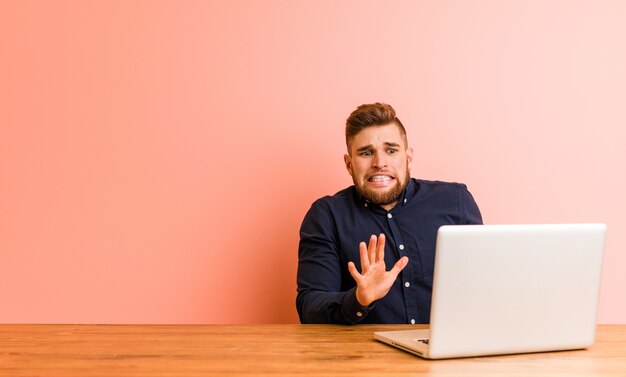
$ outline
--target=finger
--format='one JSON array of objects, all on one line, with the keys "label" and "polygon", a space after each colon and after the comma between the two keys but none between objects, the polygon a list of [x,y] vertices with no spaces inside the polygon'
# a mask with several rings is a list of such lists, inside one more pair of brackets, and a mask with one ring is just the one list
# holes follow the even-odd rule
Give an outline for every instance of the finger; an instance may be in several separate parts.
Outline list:
[{"label": "finger", "polygon": [[392,273],[396,276],[406,267],[409,261],[408,257],[404,256],[398,260],[390,271]]},{"label": "finger", "polygon": [[349,262],[348,263],[348,268],[349,272],[353,278],[357,283],[358,286],[360,280],[362,276],[358,271],[356,268],[355,264],[351,261]]},{"label": "finger", "polygon": [[368,249],[368,254],[370,263],[375,263],[376,261],[376,254],[377,238],[375,235],[371,235],[369,242]]},{"label": "finger", "polygon": [[368,250],[366,245],[365,242],[360,242],[359,246],[361,263],[361,269],[364,274],[368,269],[369,271],[370,263],[370,262],[368,254]]},{"label": "finger", "polygon": [[376,255],[376,262],[383,262],[384,264],[384,256],[385,240],[385,236],[384,234],[380,234],[378,238],[377,250]]}]

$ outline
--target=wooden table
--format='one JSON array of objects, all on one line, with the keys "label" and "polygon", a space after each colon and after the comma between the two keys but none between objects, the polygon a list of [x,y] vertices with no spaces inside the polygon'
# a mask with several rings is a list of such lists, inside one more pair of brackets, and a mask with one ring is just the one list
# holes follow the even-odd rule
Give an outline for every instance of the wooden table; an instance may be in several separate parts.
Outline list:
[{"label": "wooden table", "polygon": [[599,376],[626,376],[626,325],[599,325],[595,346],[587,350],[433,361],[424,360],[373,340],[373,331],[380,330],[417,328],[415,326],[364,325],[358,326],[310,325],[0,325],[0,376],[65,376],[211,376],[256,375],[367,376]]}]

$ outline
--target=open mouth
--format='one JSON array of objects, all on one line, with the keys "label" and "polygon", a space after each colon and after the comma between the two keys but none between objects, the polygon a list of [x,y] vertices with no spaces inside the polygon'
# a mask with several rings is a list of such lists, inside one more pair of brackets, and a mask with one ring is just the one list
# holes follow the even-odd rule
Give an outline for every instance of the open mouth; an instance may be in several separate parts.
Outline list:
[{"label": "open mouth", "polygon": [[385,186],[389,184],[391,182],[395,180],[395,177],[387,175],[382,175],[378,174],[380,175],[374,175],[368,178],[367,181],[372,184],[376,186]]}]

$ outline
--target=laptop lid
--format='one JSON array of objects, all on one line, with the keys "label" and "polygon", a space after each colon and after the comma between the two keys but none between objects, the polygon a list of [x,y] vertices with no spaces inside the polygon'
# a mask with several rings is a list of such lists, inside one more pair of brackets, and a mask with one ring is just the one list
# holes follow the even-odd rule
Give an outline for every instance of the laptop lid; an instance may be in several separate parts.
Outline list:
[{"label": "laptop lid", "polygon": [[429,340],[425,350],[424,344],[414,341],[418,336],[411,331],[387,332],[375,335],[377,339],[395,345],[400,344],[405,351],[414,344],[418,354],[428,358],[444,358],[588,348],[594,340],[606,225],[602,224],[550,224],[546,225],[465,225],[443,226],[438,230]]}]

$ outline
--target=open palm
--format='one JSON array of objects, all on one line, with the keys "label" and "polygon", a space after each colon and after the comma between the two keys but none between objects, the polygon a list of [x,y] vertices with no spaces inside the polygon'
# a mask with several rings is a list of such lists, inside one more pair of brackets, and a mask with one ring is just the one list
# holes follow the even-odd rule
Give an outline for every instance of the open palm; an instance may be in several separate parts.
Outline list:
[{"label": "open palm", "polygon": [[361,271],[360,274],[353,262],[348,262],[348,270],[356,282],[357,286],[356,293],[356,298],[362,306],[367,307],[373,302],[385,296],[388,292],[399,274],[408,263],[408,259],[405,255],[397,261],[391,270],[387,271],[384,259],[385,237],[384,233],[377,236],[371,235],[368,246],[363,241],[359,245],[361,264]]}]

